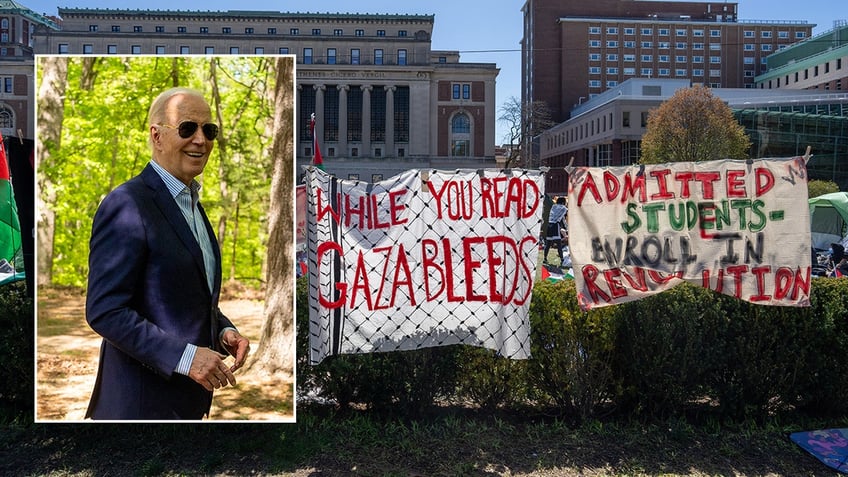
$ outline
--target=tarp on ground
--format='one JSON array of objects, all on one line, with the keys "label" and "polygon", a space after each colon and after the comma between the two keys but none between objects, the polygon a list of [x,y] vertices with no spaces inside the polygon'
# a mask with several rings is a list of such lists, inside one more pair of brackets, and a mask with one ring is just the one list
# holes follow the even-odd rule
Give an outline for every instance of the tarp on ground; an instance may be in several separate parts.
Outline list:
[{"label": "tarp on ground", "polygon": [[848,428],[836,428],[834,429],[826,429],[793,433],[789,436],[791,440],[829,467],[843,474],[848,474]]},{"label": "tarp on ground", "polygon": [[834,192],[809,199],[811,227],[811,243],[816,249],[825,250],[833,243],[841,243],[848,234],[848,201],[848,192]]}]

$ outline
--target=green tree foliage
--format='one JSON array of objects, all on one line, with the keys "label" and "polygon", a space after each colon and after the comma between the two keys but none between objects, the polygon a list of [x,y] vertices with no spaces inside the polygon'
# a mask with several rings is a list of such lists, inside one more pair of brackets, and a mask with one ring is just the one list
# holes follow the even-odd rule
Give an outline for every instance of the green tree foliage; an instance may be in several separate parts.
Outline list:
[{"label": "green tree foliage", "polygon": [[810,180],[808,183],[808,197],[812,198],[817,197],[821,195],[835,192],[839,192],[839,187],[836,183],[832,181],[818,180]]},{"label": "green tree foliage", "polygon": [[202,183],[201,199],[217,232],[222,251],[224,278],[260,278],[265,254],[269,177],[272,159],[268,151],[270,140],[265,131],[268,118],[272,116],[265,91],[273,86],[267,59],[259,57],[139,57],[69,58],[65,111],[60,145],[44,144],[50,151],[51,163],[39,165],[39,182],[56,188],[55,198],[47,204],[55,213],[53,284],[85,286],[88,266],[87,261],[91,222],[99,203],[109,191],[140,172],[150,160],[147,114],[150,103],[161,91],[174,86],[187,86],[203,92],[212,109],[213,120],[220,122],[221,132],[203,175],[197,179]]},{"label": "green tree foliage", "polygon": [[734,119],[731,109],[718,98],[713,96],[709,88],[698,85],[678,90],[672,97],[650,113],[646,132],[642,140],[642,151],[641,164],[651,164],[673,162],[688,162],[727,159],[745,159],[750,146],[750,140],[745,133],[744,128]]}]

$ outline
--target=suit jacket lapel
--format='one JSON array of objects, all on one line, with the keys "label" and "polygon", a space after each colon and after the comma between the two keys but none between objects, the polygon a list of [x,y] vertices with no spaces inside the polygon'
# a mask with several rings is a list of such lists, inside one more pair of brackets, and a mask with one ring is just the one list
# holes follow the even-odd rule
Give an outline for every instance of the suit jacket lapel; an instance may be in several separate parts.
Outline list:
[{"label": "suit jacket lapel", "polygon": [[[147,165],[141,174],[142,178],[147,186],[152,189],[154,202],[191,254],[203,277],[206,277],[202,251],[177,204],[164,183],[152,166]],[[204,221],[209,229],[208,220],[203,212]],[[202,287],[208,291],[208,286]]]}]

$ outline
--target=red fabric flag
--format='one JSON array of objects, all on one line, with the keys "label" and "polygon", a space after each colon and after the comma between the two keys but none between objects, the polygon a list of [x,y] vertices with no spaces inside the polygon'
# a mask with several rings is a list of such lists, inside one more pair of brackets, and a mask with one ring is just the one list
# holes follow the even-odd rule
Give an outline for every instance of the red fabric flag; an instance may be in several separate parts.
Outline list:
[{"label": "red fabric flag", "polygon": [[0,134],[0,180],[10,181],[10,174],[9,169],[5,147],[3,140],[2,134]]},{"label": "red fabric flag", "polygon": [[313,140],[313,149],[314,153],[313,156],[312,165],[322,170],[324,170],[323,162],[320,150],[317,136],[315,133],[315,115],[314,112],[311,116],[310,129]]}]

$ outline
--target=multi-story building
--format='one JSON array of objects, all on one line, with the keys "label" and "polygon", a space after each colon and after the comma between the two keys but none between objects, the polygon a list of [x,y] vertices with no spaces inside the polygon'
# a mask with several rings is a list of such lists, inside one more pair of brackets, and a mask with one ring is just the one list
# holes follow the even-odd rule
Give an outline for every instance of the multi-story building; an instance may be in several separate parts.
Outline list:
[{"label": "multi-story building", "polygon": [[380,180],[410,168],[494,167],[495,163],[495,85],[498,69],[494,63],[461,63],[457,51],[432,51],[431,44],[434,15],[415,15],[288,13],[249,11],[205,12],[59,8],[61,29],[40,29],[36,34],[37,53],[109,55],[143,54],[156,55],[193,54],[296,54],[297,101],[297,134],[296,153],[299,164],[309,164],[314,152],[309,120],[314,112],[316,118],[316,133],[326,169],[339,177],[370,181]]},{"label": "multi-story building", "polygon": [[815,89],[827,91],[837,91],[848,90],[848,21],[836,21],[833,29],[788,47],[769,56],[766,60],[768,70],[755,78],[757,87],[772,89]]},{"label": "multi-story building", "polygon": [[[791,157],[805,154],[807,146],[811,148],[812,158],[807,165],[810,178],[835,181],[842,190],[848,190],[848,168],[845,164],[848,153],[848,92],[813,90],[718,88],[711,91],[728,105],[752,142],[750,157]],[[649,112],[671,97],[678,89],[691,87],[691,81],[684,79],[630,79],[573,109],[571,118],[544,132],[539,139],[541,162],[552,165],[546,190],[554,194],[567,192],[567,177],[563,168],[574,158],[575,165],[603,166],[629,165],[637,162],[640,155],[641,138],[645,132]]]},{"label": "multi-story building", "polygon": [[526,0],[522,10],[524,15],[524,35],[522,41],[522,101],[526,104],[536,101],[546,101],[556,122],[567,120],[573,108],[632,78],[684,79],[715,88],[754,88],[756,76],[766,71],[765,58],[779,49],[810,37],[815,25],[801,21],[740,21],[737,17],[737,3],[724,1],[696,2],[641,0],[595,0],[591,2],[576,2],[569,0]]},{"label": "multi-story building", "polygon": [[13,0],[0,0],[0,133],[5,137],[33,138],[35,134],[33,109],[34,101],[34,72],[33,33],[38,26],[48,30],[56,29],[57,25],[49,19],[33,12]]}]

